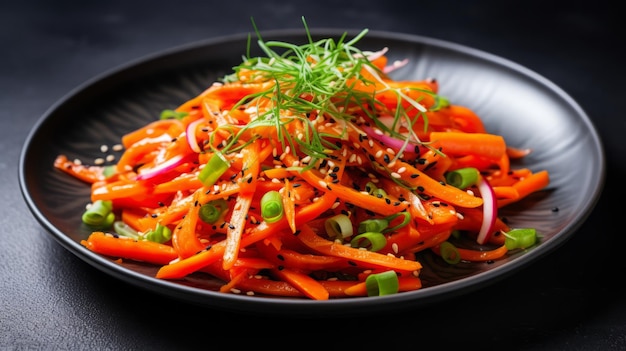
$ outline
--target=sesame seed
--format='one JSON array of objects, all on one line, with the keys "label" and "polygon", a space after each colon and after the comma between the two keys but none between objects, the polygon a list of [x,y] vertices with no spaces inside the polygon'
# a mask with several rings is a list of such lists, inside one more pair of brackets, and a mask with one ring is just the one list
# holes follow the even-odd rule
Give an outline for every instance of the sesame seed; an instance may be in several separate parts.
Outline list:
[{"label": "sesame seed", "polygon": [[401,175],[395,172],[392,172],[391,175],[392,178],[396,178],[397,179],[401,178]]}]

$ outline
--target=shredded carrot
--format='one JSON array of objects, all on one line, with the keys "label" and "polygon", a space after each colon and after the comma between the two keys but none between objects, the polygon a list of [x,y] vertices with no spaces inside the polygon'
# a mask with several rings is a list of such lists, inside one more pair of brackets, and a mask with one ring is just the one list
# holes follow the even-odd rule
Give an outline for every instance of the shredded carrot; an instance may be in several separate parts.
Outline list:
[{"label": "shredded carrot", "polygon": [[[180,280],[195,272],[203,272],[223,282],[220,292],[244,291],[257,294],[323,300],[367,295],[365,281],[366,275],[393,269],[399,276],[399,293],[422,289],[420,253],[428,249],[438,254],[439,246],[456,231],[475,239],[485,219],[486,206],[500,208],[548,187],[549,173],[514,166],[531,152],[527,146],[508,146],[503,136],[490,133],[478,115],[468,107],[452,104],[439,95],[439,80],[394,80],[388,77],[387,56],[381,52],[344,55],[355,50],[345,50],[321,41],[293,48],[298,54],[273,57],[271,74],[263,60],[246,60],[235,72],[174,108],[177,117],[157,120],[121,136],[122,155],[113,165],[114,175],[104,176],[105,165],[87,165],[58,154],[53,166],[92,187],[89,201],[110,201],[117,220],[122,221],[138,232],[139,239],[125,239],[96,230],[81,243],[90,250],[117,259],[145,261],[159,266],[156,279]],[[461,189],[446,182],[448,172],[472,166],[487,180],[496,198],[489,203],[474,185]],[[493,235],[485,242],[496,249],[473,250],[459,248],[462,259],[472,261],[496,260],[507,256],[502,235]],[[362,242],[352,241],[366,220],[388,221],[372,247],[359,247]],[[278,206],[283,215],[274,221],[262,217],[263,195],[271,190],[283,195]],[[157,243],[146,239],[157,227],[170,229],[172,236]],[[510,228],[496,212],[492,232],[504,233]],[[303,71],[320,79],[298,77]],[[336,54],[322,55],[324,50],[342,50]],[[217,211],[207,219],[206,209]],[[330,58],[347,61],[332,64]]]}]

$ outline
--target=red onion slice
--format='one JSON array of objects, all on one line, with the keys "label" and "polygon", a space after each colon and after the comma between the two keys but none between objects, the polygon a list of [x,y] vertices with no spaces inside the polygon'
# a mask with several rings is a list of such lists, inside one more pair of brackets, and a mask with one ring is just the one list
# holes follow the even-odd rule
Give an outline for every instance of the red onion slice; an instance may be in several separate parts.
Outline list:
[{"label": "red onion slice", "polygon": [[[387,146],[397,151],[401,150],[404,147],[405,143],[404,141],[387,135],[376,129],[366,126],[362,126],[363,131],[370,137],[375,139],[383,143]],[[414,143],[406,143],[406,147],[403,152],[406,154],[417,154],[416,150],[419,150],[419,145]]]},{"label": "red onion slice", "polygon": [[199,124],[203,122],[203,118],[200,118],[188,124],[186,130],[186,139],[190,147],[194,152],[199,153],[202,151],[197,141],[196,134],[196,129]]},{"label": "red onion slice", "polygon": [[481,227],[477,237],[477,242],[482,245],[488,241],[493,231],[496,222],[497,214],[497,203],[494,191],[486,179],[481,176],[478,177],[477,186],[483,201],[483,217]]},{"label": "red onion slice", "polygon": [[185,159],[184,155],[176,155],[171,158],[151,168],[147,169],[140,169],[136,179],[139,180],[144,180],[152,178],[165,173],[179,166],[184,163]]}]

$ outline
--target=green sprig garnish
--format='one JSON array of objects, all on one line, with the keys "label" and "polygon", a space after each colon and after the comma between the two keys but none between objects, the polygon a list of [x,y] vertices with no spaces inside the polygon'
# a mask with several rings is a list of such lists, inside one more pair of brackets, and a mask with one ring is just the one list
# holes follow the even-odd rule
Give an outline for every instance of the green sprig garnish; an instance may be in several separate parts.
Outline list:
[{"label": "green sprig garnish", "polygon": [[[411,127],[418,118],[423,118],[427,126],[426,108],[398,89],[388,86],[384,81],[385,74],[367,58],[372,53],[362,51],[355,45],[369,32],[366,28],[349,41],[346,33],[337,39],[328,38],[315,40],[312,36],[304,18],[302,18],[307,40],[305,44],[297,44],[280,41],[265,41],[253,21],[258,46],[266,57],[252,57],[250,53],[251,37],[249,37],[247,55],[241,64],[233,68],[234,72],[221,79],[226,83],[238,81],[244,83],[275,82],[273,86],[264,91],[244,97],[233,109],[244,107],[254,107],[255,101],[268,100],[272,101],[271,108],[259,112],[230,142],[231,147],[237,141],[243,130],[262,125],[271,125],[275,127],[283,147],[289,145],[294,153],[299,150],[312,158],[311,167],[320,159],[326,158],[329,152],[338,147],[331,140],[344,136],[320,133],[312,126],[308,116],[312,112],[329,117],[346,128],[356,120],[352,109],[357,108],[368,115],[380,129],[395,137],[407,140],[420,141],[410,127],[411,136],[405,136],[378,122],[376,117],[381,111],[394,115],[395,126],[402,121]],[[398,98],[398,104],[392,111],[388,111],[382,102],[378,101],[373,93],[358,90],[354,87],[357,82],[366,85],[377,84],[396,94]],[[298,137],[291,135],[287,132],[287,124],[295,120],[300,120],[307,128],[305,135]],[[409,117],[408,112],[418,109],[416,117]],[[427,91],[435,96],[436,102],[445,101],[432,92]],[[364,70],[372,76],[373,80],[363,75]],[[225,153],[230,151],[228,147],[221,150]],[[408,108],[403,107],[403,102],[408,102]]]}]

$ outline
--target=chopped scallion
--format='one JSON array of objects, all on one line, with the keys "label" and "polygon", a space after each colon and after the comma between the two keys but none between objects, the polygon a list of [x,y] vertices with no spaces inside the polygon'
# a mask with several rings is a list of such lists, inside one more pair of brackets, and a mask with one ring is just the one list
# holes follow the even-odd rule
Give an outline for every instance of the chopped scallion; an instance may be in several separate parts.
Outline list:
[{"label": "chopped scallion", "polygon": [[381,296],[394,294],[399,291],[399,282],[398,277],[395,271],[389,270],[391,271],[380,272],[382,273],[370,274],[366,279],[366,288],[368,296]]},{"label": "chopped scallion", "polygon": [[535,244],[537,240],[537,234],[535,228],[520,228],[518,229],[513,229],[508,232],[504,233],[505,237],[505,244],[506,248],[510,250],[517,249],[524,249],[529,247]]},{"label": "chopped scallion", "polygon": [[275,222],[281,219],[283,215],[284,211],[283,207],[282,196],[278,191],[273,190],[265,193],[261,199],[261,213],[264,220],[269,223]]},{"label": "chopped scallion", "polygon": [[228,160],[219,152],[215,152],[211,157],[199,174],[198,177],[205,187],[209,187],[213,185],[226,171],[230,165]]},{"label": "chopped scallion", "polygon": [[343,214],[338,214],[329,218],[325,222],[325,227],[327,235],[331,238],[342,239],[349,237],[353,235],[353,228],[352,223],[350,219],[347,215]]},{"label": "chopped scallion", "polygon": [[351,246],[355,248],[365,248],[369,251],[378,251],[383,248],[384,248],[387,242],[385,237],[382,233],[378,232],[368,232],[357,235],[351,241]]},{"label": "chopped scallion", "polygon": [[112,201],[106,200],[97,200],[83,213],[82,218],[82,222],[92,227],[101,228],[110,228],[115,220],[115,215],[112,211]]},{"label": "chopped scallion", "polygon": [[446,173],[446,181],[448,184],[460,189],[465,189],[477,183],[479,176],[479,172],[476,168],[470,167],[458,169]]},{"label": "chopped scallion", "polygon": [[218,200],[214,200],[202,205],[199,210],[199,218],[204,222],[210,224],[217,222],[222,215],[228,208],[228,203],[223,198]]},{"label": "chopped scallion", "polygon": [[440,244],[440,254],[441,256],[447,263],[452,264],[456,264],[460,262],[461,258],[460,254],[456,246],[451,243],[447,241],[445,241]]}]

